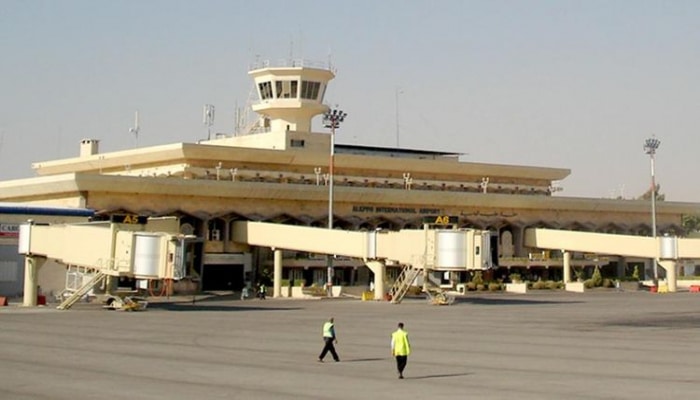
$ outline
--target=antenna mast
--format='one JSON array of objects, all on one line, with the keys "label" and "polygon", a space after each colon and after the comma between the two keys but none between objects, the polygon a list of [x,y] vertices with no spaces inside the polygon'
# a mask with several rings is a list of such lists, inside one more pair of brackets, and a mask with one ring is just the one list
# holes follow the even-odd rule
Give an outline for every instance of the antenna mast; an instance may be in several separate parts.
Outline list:
[{"label": "antenna mast", "polygon": [[139,144],[138,143],[138,135],[140,130],[139,121],[139,116],[138,109],[135,113],[135,116],[134,127],[133,127],[129,129],[129,133],[133,134],[134,136],[135,145]]},{"label": "antenna mast", "polygon": [[215,107],[210,104],[205,104],[203,107],[203,122],[206,127],[207,125],[207,140],[211,140],[211,126],[213,125],[215,112]]}]

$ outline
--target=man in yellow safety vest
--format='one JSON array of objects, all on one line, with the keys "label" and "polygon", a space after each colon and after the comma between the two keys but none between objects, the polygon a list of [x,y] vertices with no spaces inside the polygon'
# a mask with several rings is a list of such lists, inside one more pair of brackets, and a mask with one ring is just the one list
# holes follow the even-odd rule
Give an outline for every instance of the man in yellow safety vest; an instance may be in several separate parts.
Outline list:
[{"label": "man in yellow safety vest", "polygon": [[399,374],[398,379],[404,379],[403,372],[407,364],[408,356],[411,350],[407,332],[404,329],[404,324],[401,322],[398,323],[398,329],[392,333],[391,346],[391,351],[396,360],[397,369]]},{"label": "man in yellow safety vest", "polygon": [[335,362],[339,362],[340,360],[338,355],[335,350],[334,343],[337,344],[337,340],[334,325],[334,318],[330,317],[328,321],[323,324],[322,334],[324,342],[324,347],[320,355],[318,361],[322,362],[327,353],[330,352]]}]

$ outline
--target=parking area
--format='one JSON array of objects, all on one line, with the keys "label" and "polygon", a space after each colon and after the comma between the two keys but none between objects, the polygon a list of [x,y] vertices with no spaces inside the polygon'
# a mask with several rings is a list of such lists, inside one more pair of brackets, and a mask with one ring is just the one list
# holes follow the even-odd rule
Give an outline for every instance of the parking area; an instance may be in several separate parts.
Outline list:
[{"label": "parking area", "polygon": [[[523,295],[482,293],[466,295],[450,306],[431,306],[425,300],[407,299],[400,305],[352,300],[239,300],[229,296],[192,300],[184,298],[152,303],[145,312],[106,311],[96,304],[80,304],[68,311],[40,308],[2,307],[0,313],[0,398],[16,400],[35,399],[276,399],[392,399],[421,397],[499,399],[624,399],[689,398],[697,396],[700,367],[700,348],[697,344],[700,325],[700,295],[696,293],[653,294],[646,292],[597,292],[584,293],[546,292]],[[405,323],[413,347],[404,380],[398,380],[389,347],[390,335],[400,320]],[[321,326],[329,316],[335,317],[341,363],[315,361],[322,347]]]}]

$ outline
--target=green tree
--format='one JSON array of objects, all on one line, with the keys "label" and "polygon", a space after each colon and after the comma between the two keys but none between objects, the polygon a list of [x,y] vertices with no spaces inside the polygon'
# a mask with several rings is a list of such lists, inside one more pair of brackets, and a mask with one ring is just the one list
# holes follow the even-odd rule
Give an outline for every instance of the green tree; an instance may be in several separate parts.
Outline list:
[{"label": "green tree", "polygon": [[639,281],[640,277],[639,265],[635,265],[632,275],[632,278],[635,280]]},{"label": "green tree", "polygon": [[600,267],[596,266],[591,278],[593,285],[597,287],[602,285],[603,281],[602,274],[601,276]]},{"label": "green tree", "polygon": [[[661,194],[660,191],[660,185],[656,184],[655,190],[656,200],[659,201],[664,201],[665,199],[665,194]],[[652,190],[650,187],[646,192],[636,199],[641,200],[651,200]]]},{"label": "green tree", "polygon": [[696,215],[682,215],[682,227],[687,233],[700,231],[700,216]]}]

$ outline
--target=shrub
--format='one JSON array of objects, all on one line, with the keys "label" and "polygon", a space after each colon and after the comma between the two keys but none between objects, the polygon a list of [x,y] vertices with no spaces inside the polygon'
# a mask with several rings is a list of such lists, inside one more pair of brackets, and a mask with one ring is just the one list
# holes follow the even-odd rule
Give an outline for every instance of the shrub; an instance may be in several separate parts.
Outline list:
[{"label": "shrub", "polygon": [[477,289],[477,285],[473,282],[467,282],[465,286],[468,291],[475,291]]},{"label": "shrub", "polygon": [[639,266],[637,266],[639,265],[635,266],[632,275],[632,279],[639,281],[640,277]]},{"label": "shrub", "polygon": [[547,289],[546,283],[540,280],[538,280],[532,284],[532,289],[538,290]]},{"label": "shrub", "polygon": [[583,282],[584,283],[584,287],[589,289],[595,287],[593,279],[588,279]]},{"label": "shrub", "polygon": [[286,287],[290,286],[290,280],[288,279],[281,279],[280,282],[282,287]]},{"label": "shrub", "polygon": [[480,291],[484,291],[486,289],[486,285],[482,284],[477,284],[476,287],[477,290]]},{"label": "shrub", "polygon": [[472,278],[471,282],[476,284],[477,286],[481,284],[482,285],[484,284],[482,272],[480,271],[475,271]]},{"label": "shrub", "polygon": [[553,290],[560,289],[561,287],[561,282],[557,281],[547,281],[546,284],[547,288]]},{"label": "shrub", "polygon": [[509,278],[511,282],[516,283],[520,282],[522,278],[520,273],[513,273],[509,275]]},{"label": "shrub", "polygon": [[493,283],[489,283],[488,288],[489,291],[500,291],[501,289],[501,284],[496,282],[491,282]]}]

